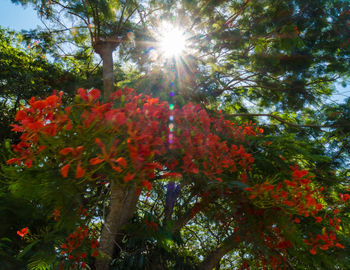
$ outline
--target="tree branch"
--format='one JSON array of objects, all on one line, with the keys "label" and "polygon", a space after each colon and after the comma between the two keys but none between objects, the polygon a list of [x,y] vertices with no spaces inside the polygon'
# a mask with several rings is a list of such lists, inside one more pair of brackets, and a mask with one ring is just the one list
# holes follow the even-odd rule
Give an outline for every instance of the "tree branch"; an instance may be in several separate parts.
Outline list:
[{"label": "tree branch", "polygon": [[224,255],[225,255],[235,247],[236,243],[233,238],[234,238],[234,234],[232,234],[232,235],[225,239],[221,245],[209,253],[199,265],[197,270],[211,270],[215,268],[218,264]]},{"label": "tree branch", "polygon": [[271,114],[267,114],[249,113],[239,113],[235,114],[229,114],[228,116],[240,117],[259,116],[264,116],[273,118],[278,121],[287,125],[294,127],[301,128],[305,127],[316,128],[332,128],[339,127],[339,125],[301,125],[289,122],[278,116]]}]

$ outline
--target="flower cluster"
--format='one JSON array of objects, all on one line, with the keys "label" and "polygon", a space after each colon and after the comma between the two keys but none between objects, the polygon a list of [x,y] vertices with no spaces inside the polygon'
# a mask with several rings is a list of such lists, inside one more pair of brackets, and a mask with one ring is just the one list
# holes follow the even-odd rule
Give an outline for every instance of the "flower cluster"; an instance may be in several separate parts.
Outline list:
[{"label": "flower cluster", "polygon": [[29,231],[28,227],[26,227],[22,229],[18,231],[17,230],[17,235],[18,235],[23,238],[23,237],[29,233]]},{"label": "flower cluster", "polygon": [[[201,174],[209,179],[213,179],[222,182],[220,175],[226,172],[237,172],[237,166],[250,170],[250,165],[255,161],[251,154],[247,153],[242,145],[238,145],[248,136],[255,136],[264,131],[250,123],[245,125],[245,127],[237,126],[230,121],[224,119],[221,113],[218,118],[210,117],[206,111],[198,105],[190,103],[180,109],[176,108],[174,112],[176,116],[175,121],[175,135],[169,147],[174,155],[167,157],[165,163],[167,168],[177,172],[180,176],[185,173],[190,174]],[[183,157],[182,160],[175,159],[179,156]]]},{"label": "flower cluster", "polygon": [[22,133],[20,142],[12,147],[18,156],[9,160],[8,164],[15,163],[19,165],[23,164],[29,167],[35,164],[45,163],[45,159],[57,160],[57,165],[63,178],[74,178],[83,180],[92,180],[97,171],[109,171],[121,184],[136,181],[139,186],[151,190],[156,170],[161,171],[164,178],[173,173],[181,177],[183,173],[201,174],[209,179],[222,181],[220,175],[226,171],[236,172],[238,166],[249,170],[254,158],[246,152],[243,146],[237,144],[247,136],[254,136],[264,131],[250,122],[242,126],[236,126],[231,122],[224,119],[222,114],[218,117],[212,117],[201,107],[190,103],[182,108],[175,108],[177,130],[171,144],[167,139],[169,135],[167,124],[170,113],[167,102],[162,102],[155,98],[138,94],[132,89],[125,88],[114,93],[108,103],[99,102],[100,92],[96,89],[89,91],[80,88],[74,102],[69,108],[62,105],[62,93],[55,94],[43,100],[31,99],[28,107],[24,107],[17,113],[16,120],[20,123],[14,126],[13,130]]},{"label": "flower cluster", "polygon": [[339,248],[344,249],[344,246],[338,242],[335,233],[332,231],[328,231],[328,233],[324,227],[323,231],[325,231],[321,234],[317,234],[316,237],[310,237],[310,239],[305,239],[304,241],[306,245],[310,245],[311,246],[310,253],[314,255],[317,253],[317,248],[319,248],[322,250],[327,250],[332,247],[336,247]]},{"label": "flower cluster", "polygon": [[[267,182],[254,185],[248,177],[255,159],[243,146],[245,140],[251,136],[259,136],[264,130],[250,122],[240,126],[226,120],[219,111],[216,117],[210,116],[204,108],[190,103],[181,108],[174,107],[170,110],[168,104],[150,96],[139,95],[132,89],[125,88],[115,92],[107,103],[99,102],[100,92],[96,89],[90,90],[80,89],[71,106],[63,106],[62,101],[62,94],[55,94],[43,100],[32,99],[27,107],[23,107],[17,114],[16,119],[20,123],[14,126],[14,130],[22,133],[20,142],[12,147],[18,156],[7,162],[28,167],[34,166],[45,167],[50,161],[50,167],[58,169],[59,181],[76,180],[80,184],[89,183],[89,188],[109,183],[112,179],[120,185],[136,184],[138,194],[143,188],[150,192],[154,178],[176,178],[185,181],[197,181],[204,185],[209,181],[214,182],[213,188],[197,195],[200,200],[195,204],[190,212],[191,219],[199,212],[210,207],[212,201],[219,197],[231,203],[233,199],[239,202],[246,201],[248,205],[243,205],[234,213],[227,214],[223,211],[216,211],[215,218],[228,228],[233,224],[237,227],[235,241],[255,242],[256,238],[252,233],[241,229],[250,226],[247,216],[265,216],[264,210],[257,204],[266,203],[294,219],[294,224],[300,222],[298,217],[313,217],[317,223],[323,220],[319,213],[324,207],[319,202],[320,194],[313,186],[311,177],[307,171],[292,167],[292,179],[276,184]],[[97,256],[98,241],[91,237],[87,227],[80,227],[70,235],[61,247],[61,252],[77,266],[84,267],[87,255]],[[262,226],[257,232],[265,246],[283,255],[293,245],[274,223]],[[283,261],[282,257],[263,257],[259,259],[265,264],[280,265]],[[231,180],[225,180],[227,175],[231,175],[240,186],[252,184],[245,192],[242,188],[232,187]],[[154,231],[158,231],[158,224],[145,219],[145,224]],[[170,115],[176,116],[169,141],[170,131],[168,123]],[[323,238],[317,237],[309,240],[314,249]],[[56,207],[51,215],[57,221],[60,217],[60,211]],[[328,247],[341,246],[334,240],[326,242]],[[336,229],[339,223],[336,218],[328,223]],[[89,241],[91,245],[91,255],[85,245]],[[173,197],[171,203],[167,207],[172,208],[177,195]],[[81,209],[81,215],[86,216],[87,209]],[[344,201],[348,198],[343,195]]]},{"label": "flower cluster", "polygon": [[293,174],[292,180],[284,180],[284,183],[272,184],[268,182],[265,182],[261,184],[257,184],[251,187],[245,189],[250,192],[250,200],[257,199],[261,197],[271,199],[269,201],[272,205],[287,208],[288,210],[307,217],[310,215],[315,215],[324,208],[321,203],[317,203],[317,196],[319,196],[318,191],[310,186],[312,175],[307,175],[309,171],[303,170],[299,170],[297,166],[291,167]]},{"label": "flower cluster", "polygon": [[66,256],[68,259],[73,261],[72,269],[79,265],[82,268],[86,267],[85,258],[87,258],[86,244],[90,243],[90,248],[91,256],[98,257],[98,241],[89,234],[88,227],[84,227],[79,227],[67,237],[66,242],[61,245],[61,254]]},{"label": "flower cluster", "polygon": [[[133,89],[126,88],[115,91],[108,102],[100,102],[100,91],[96,89],[89,90],[79,89],[73,103],[69,106],[65,106],[62,101],[62,93],[54,94],[43,100],[31,99],[27,107],[21,107],[16,116],[17,124],[12,126],[14,131],[21,133],[20,142],[12,147],[17,155],[7,163],[30,167],[57,169],[58,182],[77,179],[76,184],[88,183],[90,188],[94,185],[98,188],[101,183],[106,184],[113,180],[120,185],[136,184],[136,192],[140,193],[142,187],[149,192],[156,175],[160,178],[181,178],[186,174],[200,176],[204,185],[205,181],[222,182],[222,174],[250,170],[254,159],[245,149],[242,144],[247,136],[256,136],[262,133],[262,129],[251,123],[246,123],[241,127],[225,119],[220,112],[217,117],[212,117],[201,106],[190,103],[181,108],[170,109],[167,103],[155,98],[136,93]],[[82,267],[87,253],[81,249],[89,234],[88,229],[84,227],[69,235],[67,242],[61,246],[63,254]],[[176,131],[171,133],[173,137],[172,141],[168,140],[170,133],[168,123],[170,115],[176,115]],[[54,220],[58,221],[65,210],[56,208],[50,213]],[[147,226],[157,231],[157,223],[145,222]],[[210,201],[206,200],[199,208],[193,210],[193,216]]]},{"label": "flower cluster", "polygon": [[320,214],[324,207],[321,202],[323,188],[318,189],[312,184],[312,177],[307,170],[301,170],[296,166],[291,167],[292,172],[292,180],[284,180],[284,182],[276,185],[266,182],[246,188],[250,195],[249,199],[258,203],[265,202],[265,206],[274,207],[280,211],[285,208],[285,213],[289,213],[293,223],[300,223],[301,221],[299,217],[313,217],[315,223],[319,223],[323,222],[332,229],[327,232],[325,227],[322,228],[323,234],[318,234],[314,238],[311,234],[309,238],[304,240],[305,244],[311,246],[310,253],[314,255],[318,247],[323,250],[326,250],[331,247],[345,248],[341,244],[337,242],[336,236],[334,232],[339,230],[341,220],[334,216],[338,213],[337,209],[331,213],[333,216],[326,219],[326,215],[321,216]]},{"label": "flower cluster", "polygon": [[31,167],[38,154],[43,151],[46,147],[45,145],[40,145],[39,138],[43,136],[55,136],[62,129],[67,127],[69,113],[58,111],[58,109],[62,104],[62,92],[60,92],[58,96],[54,94],[43,100],[36,100],[34,97],[29,100],[29,107],[22,107],[22,109],[17,112],[15,120],[19,121],[20,125],[12,125],[13,127],[12,131],[22,132],[21,140],[17,145],[13,145],[13,150],[18,156],[7,161],[8,164],[15,163],[19,165],[23,162],[26,167]]}]

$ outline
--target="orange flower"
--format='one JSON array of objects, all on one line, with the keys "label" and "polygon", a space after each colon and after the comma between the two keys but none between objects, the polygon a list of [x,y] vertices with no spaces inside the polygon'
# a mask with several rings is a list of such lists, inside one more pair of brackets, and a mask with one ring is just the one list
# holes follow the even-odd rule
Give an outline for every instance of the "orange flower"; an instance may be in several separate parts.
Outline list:
[{"label": "orange flower", "polygon": [[313,255],[315,255],[317,253],[315,248],[316,247],[312,248],[309,252]]},{"label": "orange flower", "polygon": [[58,221],[60,216],[60,210],[56,208],[54,208],[52,215],[53,216],[55,221]]},{"label": "orange flower", "polygon": [[292,221],[295,223],[300,223],[300,219],[298,218],[296,218]]},{"label": "orange flower", "polygon": [[19,121],[25,119],[27,116],[26,112],[21,110],[20,110],[18,111],[17,111],[15,119],[15,121]]},{"label": "orange flower", "polygon": [[120,167],[116,166],[112,166],[112,169],[117,172],[119,173],[123,171],[122,170]]},{"label": "orange flower", "polygon": [[344,249],[344,246],[342,244],[338,243],[336,243],[335,246],[339,248]]},{"label": "orange flower", "polygon": [[74,150],[74,148],[70,147],[66,147],[68,148],[65,148],[61,150],[60,151],[59,153],[63,155],[66,155],[73,152]]},{"label": "orange flower", "polygon": [[318,217],[315,217],[317,223],[320,223],[322,221],[322,217],[316,216]]},{"label": "orange flower", "polygon": [[44,100],[40,100],[36,101],[30,105],[35,109],[42,109],[46,107],[48,105],[46,101]]},{"label": "orange flower", "polygon": [[126,161],[123,157],[119,157],[116,161],[118,161],[116,162],[124,168],[127,166],[127,162]]},{"label": "orange flower", "polygon": [[93,90],[89,91],[88,96],[89,94],[89,101],[93,101],[97,100],[100,96],[101,94],[99,90],[97,89],[91,89]]},{"label": "orange flower", "polygon": [[65,127],[65,130],[69,130],[68,131],[72,129],[72,124],[70,119]]},{"label": "orange flower", "polygon": [[103,162],[103,160],[97,157],[90,159],[90,161],[89,161],[91,165],[95,165],[99,164]]},{"label": "orange flower", "polygon": [[26,227],[24,228],[19,231],[17,231],[17,233],[20,237],[24,237],[29,232],[28,227]]},{"label": "orange flower", "polygon": [[19,166],[19,164],[20,160],[17,158],[13,158],[9,160],[7,160],[7,164],[11,164],[16,162]]},{"label": "orange flower", "polygon": [[142,180],[141,185],[142,183],[142,187],[143,185],[149,192],[152,188],[152,183],[150,183],[150,182],[146,180]]},{"label": "orange flower", "polygon": [[65,179],[68,175],[68,173],[70,165],[69,163],[65,165],[61,168],[61,174]]},{"label": "orange flower", "polygon": [[135,176],[135,174],[131,174],[127,173],[124,178],[124,182],[126,183],[133,179]]},{"label": "orange flower", "polygon": [[81,166],[81,162],[79,162],[76,169],[76,173],[75,177],[78,179],[83,177],[85,173],[85,171]]}]

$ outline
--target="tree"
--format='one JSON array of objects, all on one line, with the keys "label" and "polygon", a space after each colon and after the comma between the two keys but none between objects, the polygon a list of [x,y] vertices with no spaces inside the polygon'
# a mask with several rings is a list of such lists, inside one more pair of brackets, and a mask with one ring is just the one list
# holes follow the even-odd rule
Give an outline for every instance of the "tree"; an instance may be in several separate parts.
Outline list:
[{"label": "tree", "polygon": [[[16,117],[21,125],[14,125],[14,130],[22,133],[21,142],[13,147],[18,157],[8,160],[8,164],[16,163],[19,167],[7,171],[15,180],[16,192],[25,197],[38,199],[40,204],[51,205],[53,213],[49,215],[55,220],[62,219],[62,224],[54,231],[81,224],[60,247],[52,243],[62,254],[73,261],[73,265],[84,267],[88,250],[85,238],[91,239],[91,254],[96,254],[95,234],[91,222],[99,216],[97,211],[101,202],[101,196],[109,196],[106,192],[101,193],[101,187],[112,179],[116,179],[114,184],[123,187],[132,186],[137,191],[136,198],[140,195],[141,188],[151,191],[154,180],[182,177],[182,187],[187,187],[189,198],[185,212],[180,211],[170,230],[177,231],[203,210],[204,217],[215,222],[218,230],[225,229],[216,248],[209,253],[203,262],[198,265],[199,269],[211,269],[220,261],[221,257],[239,245],[243,245],[254,259],[254,265],[269,264],[274,268],[283,263],[289,249],[298,243],[297,253],[303,247],[307,250],[310,244],[310,254],[315,254],[321,250],[344,247],[339,241],[340,220],[336,216],[342,200],[346,202],[350,197],[342,195],[337,201],[337,209],[327,200],[333,200],[305,170],[301,170],[296,166],[289,169],[286,163],[282,175],[291,179],[274,182],[270,180],[269,173],[261,173],[253,168],[254,159],[242,146],[247,135],[251,139],[264,131],[253,125],[237,126],[221,117],[211,118],[201,107],[190,104],[176,110],[178,130],[183,131],[170,136],[166,123],[171,111],[167,105],[154,98],[135,95],[132,89],[119,90],[112,97],[113,103],[98,103],[99,92],[80,89],[75,103],[70,107],[62,107],[61,95],[53,95],[44,100],[31,99],[30,107],[19,111]],[[308,225],[308,229],[315,227],[307,237],[296,226],[302,217]],[[157,232],[159,224],[146,218],[146,225]],[[318,224],[327,216],[330,221],[324,222],[322,231]],[[166,229],[170,215],[166,215],[162,226]],[[164,206],[167,212],[172,208],[168,203]],[[255,244],[256,252],[248,247]],[[64,179],[78,179],[73,183]],[[264,254],[259,246],[266,248]],[[72,194],[66,193],[69,186]],[[39,186],[37,190],[32,189],[34,185]],[[267,180],[261,182],[261,175]],[[66,200],[67,196],[76,200]],[[28,168],[23,172],[22,165]],[[26,193],[30,186],[31,194]],[[198,198],[194,204],[192,198]],[[86,224],[90,224],[90,233]],[[60,170],[60,177],[55,177]],[[278,177],[273,172],[271,177]]]},{"label": "tree", "polygon": [[[344,1],[337,1],[333,3],[308,1],[288,3],[283,1],[242,2],[210,1],[196,2],[186,1],[178,11],[179,19],[191,14],[194,19],[193,28],[204,29],[194,38],[194,47],[198,46],[206,55],[194,57],[194,65],[201,71],[195,83],[186,88],[186,81],[180,72],[175,75],[178,89],[193,88],[188,97],[195,97],[196,92],[202,94],[195,98],[203,102],[208,100],[206,94],[219,98],[220,104],[236,121],[238,116],[243,120],[258,116],[268,116],[291,127],[289,128],[263,128],[271,134],[274,144],[268,151],[258,143],[247,143],[250,150],[257,151],[258,162],[253,173],[233,176],[247,178],[257,201],[250,202],[246,205],[263,209],[270,209],[270,204],[259,204],[259,196],[271,198],[280,194],[271,194],[277,187],[273,185],[275,180],[279,183],[290,176],[289,166],[293,162],[308,168],[306,161],[311,157],[314,172],[320,184],[329,176],[330,169],[334,166],[334,160],[330,161],[324,153],[326,148],[320,144],[310,146],[310,136],[321,136],[317,130],[309,132],[300,131],[299,126],[312,126],[316,129],[323,125],[314,121],[304,124],[306,114],[316,116],[309,108],[294,118],[281,113],[302,109],[304,104],[311,104],[330,92],[330,82],[337,78],[332,75],[346,75],[348,52],[344,46],[339,49],[337,46],[347,41],[347,35],[339,27],[346,24],[348,4]],[[113,82],[111,75],[112,51],[120,45],[122,40],[126,40],[128,27],[134,28],[136,49],[142,47],[144,39],[155,40],[138,32],[132,16],[151,19],[153,10],[148,11],[148,17],[136,3],[120,3],[119,21],[115,19],[108,4],[118,4],[107,1],[89,2],[71,1],[67,2],[53,1],[50,5],[43,5],[43,10],[49,17],[57,14],[53,4],[57,4],[69,13],[80,18],[86,28],[73,28],[84,36],[84,30],[89,33],[93,47],[104,61],[104,87],[106,97],[110,95]],[[136,193],[128,188],[113,184],[111,206],[102,237],[101,250],[113,258],[114,242],[102,239],[114,239],[113,235],[117,235],[134,213],[137,200]],[[201,267],[212,267],[230,250],[235,248],[250,254],[250,264],[257,264],[261,258],[250,246],[233,247],[230,235],[220,235],[216,246],[203,262]],[[206,200],[201,193],[206,191],[212,194],[215,189],[194,185],[195,195],[191,193],[192,197],[198,199],[204,213],[204,219],[219,224],[221,219],[214,219],[211,215],[220,207],[227,206],[234,213],[235,208],[224,195],[217,198],[209,197],[216,202],[203,206]],[[277,158],[279,150],[274,146],[290,144],[293,140],[290,131],[297,135],[301,143],[287,149],[288,161],[283,166]],[[198,206],[192,201],[183,207],[189,212],[178,212],[178,220],[177,230],[182,229],[190,220],[192,210],[198,212]],[[172,12],[176,12],[177,6],[160,2],[151,3],[155,6],[168,7],[165,17]],[[249,108],[241,101],[245,98],[258,103],[255,108]],[[319,23],[310,24],[306,17],[311,13],[317,17]],[[270,109],[274,105],[276,109],[274,113],[260,113],[264,109]],[[151,67],[145,63],[140,63],[140,69],[149,70]],[[276,239],[276,245],[282,244],[276,233],[270,232]],[[335,184],[345,180],[339,176],[334,179]],[[282,201],[277,201],[278,208],[284,209]],[[133,51],[119,47],[120,53]],[[267,216],[273,218],[273,212],[265,211]],[[120,224],[111,225],[118,216]],[[218,103],[211,103],[207,108],[214,108]],[[300,156],[300,151],[304,146],[309,146]],[[339,128],[331,123],[330,128],[334,130]],[[222,229],[218,225],[215,230],[218,234]],[[335,205],[330,197],[328,205]],[[283,242],[284,248],[290,247],[288,243]],[[239,213],[248,213],[249,207]],[[244,240],[259,246],[257,240],[251,242]],[[244,221],[251,226],[254,221]],[[279,224],[288,220],[287,215]],[[263,167],[274,168],[271,172]],[[102,261],[101,269],[107,268]],[[225,97],[226,107],[221,102]],[[258,193],[265,188],[267,193]],[[308,181],[301,177],[294,179]],[[295,173],[300,170],[293,166]],[[333,35],[337,31],[341,31],[339,35]],[[326,60],[329,68],[324,68]],[[295,262],[291,256],[289,263]],[[295,103],[296,97],[301,102]],[[261,179],[268,179],[264,184]],[[312,245],[316,247],[317,239]],[[265,12],[267,16],[259,16]],[[299,255],[301,250],[295,250]],[[142,80],[137,84],[142,85]],[[302,221],[308,224],[308,220]],[[278,259],[277,255],[272,258]]]}]

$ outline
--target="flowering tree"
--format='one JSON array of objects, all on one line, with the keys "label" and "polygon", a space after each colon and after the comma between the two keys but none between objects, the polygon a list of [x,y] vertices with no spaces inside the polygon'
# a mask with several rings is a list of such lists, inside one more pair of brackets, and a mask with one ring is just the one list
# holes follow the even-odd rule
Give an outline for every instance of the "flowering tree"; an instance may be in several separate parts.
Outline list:
[{"label": "flowering tree", "polygon": [[[252,123],[237,125],[225,119],[220,111],[211,116],[199,106],[190,103],[181,108],[175,108],[155,98],[138,94],[132,89],[124,88],[113,93],[108,102],[99,102],[100,92],[96,89],[88,91],[80,88],[71,106],[64,105],[62,92],[40,100],[33,98],[17,113],[13,130],[21,134],[20,142],[12,146],[16,156],[6,162],[15,166],[8,170],[15,180],[12,187],[18,191],[31,189],[31,194],[25,194],[50,210],[47,214],[48,225],[36,231],[30,232],[30,228],[19,228],[18,235],[28,239],[30,248],[42,241],[51,241],[53,255],[60,260],[61,268],[70,266],[83,268],[95,262],[96,269],[106,269],[117,252],[121,237],[125,232],[125,227],[136,212],[137,203],[146,199],[152,203],[152,187],[160,183],[168,183],[163,220],[148,219],[144,215],[144,224],[155,233],[162,228],[173,233],[180,231],[188,224],[203,215],[215,221],[216,230],[221,230],[220,243],[196,266],[200,269],[213,269],[224,255],[232,251],[245,249],[255,261],[255,267],[265,267],[269,265],[274,269],[289,263],[289,253],[296,245],[298,252],[307,251],[312,254],[336,248],[344,249],[337,236],[341,228],[341,220],[337,218],[339,203],[348,201],[350,196],[341,194],[336,206],[327,203],[327,195],[310,173],[294,166],[271,179],[262,179],[254,170],[254,157],[246,151],[246,145],[263,134],[263,130]],[[300,220],[306,220],[316,233],[306,233],[299,226]],[[179,192],[185,190],[189,199],[185,203],[178,201]],[[241,268],[252,266],[247,258],[241,261]],[[182,204],[183,210],[177,211],[174,204]],[[153,210],[145,208],[151,215]],[[177,217],[172,219],[174,210]]]}]

